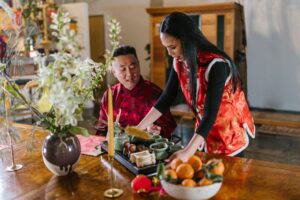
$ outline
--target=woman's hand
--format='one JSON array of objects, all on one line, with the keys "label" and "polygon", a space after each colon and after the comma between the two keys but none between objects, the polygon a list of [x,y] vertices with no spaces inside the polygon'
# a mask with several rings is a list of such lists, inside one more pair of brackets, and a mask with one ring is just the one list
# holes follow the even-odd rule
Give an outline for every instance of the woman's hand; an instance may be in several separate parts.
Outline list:
[{"label": "woman's hand", "polygon": [[154,125],[152,125],[148,127],[147,126],[147,131],[155,135],[159,135],[161,131],[161,127],[153,124]]},{"label": "woman's hand", "polygon": [[167,159],[165,161],[168,163],[167,166],[170,164],[173,159],[177,158],[183,161],[184,162],[197,151],[198,147],[203,145],[204,139],[202,136],[196,133],[195,133],[193,137],[188,144],[183,150],[178,151],[173,154]]},{"label": "woman's hand", "polygon": [[185,149],[181,150],[180,150],[174,153],[167,159],[165,161],[168,163],[167,166],[173,161],[171,160],[177,159],[175,158],[182,160],[184,162],[188,160],[188,159],[192,154],[188,151]]}]

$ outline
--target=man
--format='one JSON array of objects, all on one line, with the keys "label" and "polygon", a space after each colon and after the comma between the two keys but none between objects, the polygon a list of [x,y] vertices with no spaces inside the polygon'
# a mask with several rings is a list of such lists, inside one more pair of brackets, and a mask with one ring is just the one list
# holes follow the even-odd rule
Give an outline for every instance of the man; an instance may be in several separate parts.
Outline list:
[{"label": "man", "polygon": [[[140,67],[136,52],[134,47],[126,46],[122,46],[115,50],[114,55],[113,53],[114,60],[112,64],[112,73],[118,80],[120,82],[112,87],[113,101],[113,112],[114,120],[116,120],[118,113],[120,113],[119,122],[122,128],[128,125],[137,125],[144,117],[160,96],[162,90],[157,86],[149,81],[143,79],[143,78],[140,74]],[[147,131],[162,135],[162,137],[170,138],[172,133],[176,126],[176,123],[168,109],[153,125],[147,128]],[[106,134],[107,130],[108,108],[108,94],[106,90],[101,100],[100,107],[99,120],[96,128],[97,130],[97,134]]]}]

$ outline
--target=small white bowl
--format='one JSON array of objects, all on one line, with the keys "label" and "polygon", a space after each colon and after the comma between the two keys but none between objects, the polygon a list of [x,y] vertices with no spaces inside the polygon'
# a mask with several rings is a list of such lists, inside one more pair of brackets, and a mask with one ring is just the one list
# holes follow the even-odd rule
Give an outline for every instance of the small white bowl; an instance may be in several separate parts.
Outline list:
[{"label": "small white bowl", "polygon": [[174,198],[178,199],[195,200],[205,200],[210,198],[214,196],[219,190],[221,188],[222,182],[215,183],[207,186],[202,186],[188,187],[180,185],[173,184],[168,182],[162,179],[161,183],[163,187],[167,194]]}]

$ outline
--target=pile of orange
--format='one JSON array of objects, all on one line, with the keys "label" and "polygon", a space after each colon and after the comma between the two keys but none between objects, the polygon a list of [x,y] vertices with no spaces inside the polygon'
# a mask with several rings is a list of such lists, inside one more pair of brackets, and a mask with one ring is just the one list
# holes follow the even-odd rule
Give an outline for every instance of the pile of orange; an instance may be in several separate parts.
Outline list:
[{"label": "pile of orange", "polygon": [[185,162],[177,158],[171,161],[170,167],[166,168],[164,172],[164,176],[166,181],[173,183],[178,184],[189,187],[201,186],[213,184],[216,181],[211,177],[223,177],[223,175],[225,168],[222,160],[212,159],[205,163],[203,163],[200,157],[197,154],[193,155]]}]

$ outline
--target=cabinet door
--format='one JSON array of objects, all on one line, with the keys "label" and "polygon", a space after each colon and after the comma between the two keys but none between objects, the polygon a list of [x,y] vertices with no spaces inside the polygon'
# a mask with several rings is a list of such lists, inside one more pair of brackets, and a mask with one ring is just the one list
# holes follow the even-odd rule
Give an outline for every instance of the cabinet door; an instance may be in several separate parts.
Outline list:
[{"label": "cabinet door", "polygon": [[160,38],[160,33],[159,28],[160,30],[160,24],[163,19],[163,17],[153,17],[151,21],[151,34],[152,32],[151,43],[151,80],[155,83],[160,87],[163,88],[165,84],[166,80],[166,71],[167,67],[168,67],[166,58],[167,54],[165,49],[161,43]]},{"label": "cabinet door", "polygon": [[[102,15],[99,15],[95,16],[89,16],[89,23],[90,43],[90,47],[91,57],[94,61],[99,62],[104,62],[105,46],[105,39],[104,35],[105,31],[104,20],[104,16]],[[99,113],[98,107],[99,108],[100,103],[99,103],[103,94],[106,89],[106,77],[105,77],[102,84],[101,85],[98,89],[94,91],[95,107],[97,109],[94,109],[95,113],[94,113],[97,118]]]},{"label": "cabinet door", "polygon": [[217,15],[215,14],[202,14],[201,17],[201,23],[200,28],[202,32],[206,37],[208,40],[214,44],[217,44]]},{"label": "cabinet door", "polygon": [[91,57],[94,61],[98,62],[102,62],[104,61],[105,47],[104,27],[104,16],[102,15],[98,15],[96,16],[89,16],[89,23],[90,41]]},{"label": "cabinet door", "polygon": [[201,17],[201,30],[208,40],[223,50],[233,59],[234,57],[234,36],[233,17],[234,17],[233,13],[229,12],[230,13],[222,13],[202,14]]}]

